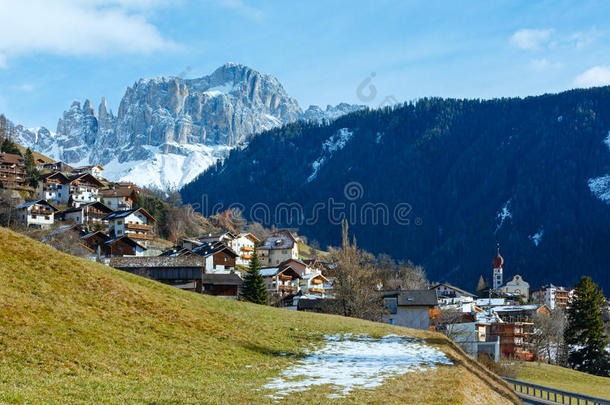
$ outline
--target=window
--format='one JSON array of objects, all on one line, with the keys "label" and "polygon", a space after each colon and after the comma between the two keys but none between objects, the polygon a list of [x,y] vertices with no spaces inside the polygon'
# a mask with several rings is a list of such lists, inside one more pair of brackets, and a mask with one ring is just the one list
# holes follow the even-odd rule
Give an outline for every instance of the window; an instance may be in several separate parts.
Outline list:
[{"label": "window", "polygon": [[288,251],[284,250],[283,249],[282,254],[287,254],[287,252]]}]

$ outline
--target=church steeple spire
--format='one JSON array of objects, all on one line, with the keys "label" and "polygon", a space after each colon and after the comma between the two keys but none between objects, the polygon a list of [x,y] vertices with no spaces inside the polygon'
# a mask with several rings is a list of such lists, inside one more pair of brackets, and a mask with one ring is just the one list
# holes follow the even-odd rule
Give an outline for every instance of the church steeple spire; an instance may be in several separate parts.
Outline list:
[{"label": "church steeple spire", "polygon": [[503,283],[503,271],[502,267],[504,263],[504,259],[500,254],[500,245],[501,244],[497,243],[497,254],[493,261],[494,268],[493,271],[493,289],[495,290],[501,287]]}]

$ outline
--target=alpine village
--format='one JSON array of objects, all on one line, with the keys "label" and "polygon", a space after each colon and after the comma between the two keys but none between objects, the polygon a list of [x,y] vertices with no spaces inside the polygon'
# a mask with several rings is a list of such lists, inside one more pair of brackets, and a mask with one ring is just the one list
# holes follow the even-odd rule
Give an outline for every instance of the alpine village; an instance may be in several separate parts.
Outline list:
[{"label": "alpine village", "polygon": [[[229,210],[205,219],[188,206],[180,206],[179,197],[141,188],[129,182],[111,182],[105,179],[102,165],[75,167],[49,159],[19,146],[6,137],[3,141],[0,157],[0,182],[3,195],[2,220],[4,225],[62,251],[189,292],[274,306],[284,310],[336,314],[363,318],[394,325],[443,333],[469,355],[497,371],[515,378],[515,368],[505,364],[529,362],[579,366],[567,351],[568,331],[580,322],[582,308],[572,307],[577,296],[598,307],[584,311],[599,311],[602,329],[597,332],[605,341],[610,334],[610,300],[604,298],[591,279],[584,276],[576,286],[555,285],[551,279],[543,285],[532,286],[519,274],[514,274],[503,260],[499,243],[495,257],[490,257],[488,273],[482,274],[474,293],[445,282],[428,281],[422,267],[409,263],[398,263],[385,256],[373,257],[350,242],[347,223],[343,223],[343,246],[325,251],[311,247],[297,229],[267,229],[257,223],[248,223],[236,212]],[[367,263],[360,268],[344,268],[350,254]],[[608,372],[604,365],[595,363],[586,371],[603,375]]]}]

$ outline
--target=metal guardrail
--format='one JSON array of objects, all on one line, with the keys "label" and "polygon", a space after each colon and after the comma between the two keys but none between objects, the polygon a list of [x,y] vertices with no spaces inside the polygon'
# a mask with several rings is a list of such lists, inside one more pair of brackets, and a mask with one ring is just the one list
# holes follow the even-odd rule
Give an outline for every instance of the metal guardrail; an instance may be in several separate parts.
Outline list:
[{"label": "metal guardrail", "polygon": [[512,385],[516,394],[538,399],[552,403],[568,405],[610,405],[610,399],[599,398],[557,389],[517,380],[503,377],[508,383]]}]

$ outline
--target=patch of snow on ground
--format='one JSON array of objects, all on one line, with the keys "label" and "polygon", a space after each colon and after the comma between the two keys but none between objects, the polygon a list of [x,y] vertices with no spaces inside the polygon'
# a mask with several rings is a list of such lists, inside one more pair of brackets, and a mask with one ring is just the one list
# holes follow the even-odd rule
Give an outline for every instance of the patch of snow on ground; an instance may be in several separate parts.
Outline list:
[{"label": "patch of snow on ground", "polygon": [[280,377],[273,379],[262,388],[276,391],[269,397],[281,399],[294,392],[306,391],[315,387],[329,384],[337,388],[337,392],[328,396],[330,398],[337,398],[345,396],[355,389],[368,389],[378,387],[389,378],[396,377],[409,372],[425,371],[439,365],[452,365],[452,363],[442,351],[419,340],[391,335],[378,339],[360,335],[326,335],[325,346],[281,372]]},{"label": "patch of snow on ground", "polygon": [[512,219],[512,214],[509,209],[510,209],[510,204],[511,200],[509,199],[504,205],[498,213],[496,217],[498,224],[494,233],[496,233],[502,226],[507,219]]},{"label": "patch of snow on ground", "polygon": [[[609,174],[595,178],[588,179],[588,185],[590,190],[596,197],[609,204],[610,204],[610,174]],[[604,140],[605,145],[610,149],[610,130],[607,136]]]},{"label": "patch of snow on ground", "polygon": [[532,235],[529,235],[528,238],[534,243],[536,247],[538,247],[544,233],[544,229],[541,227],[538,231],[538,232]]}]

